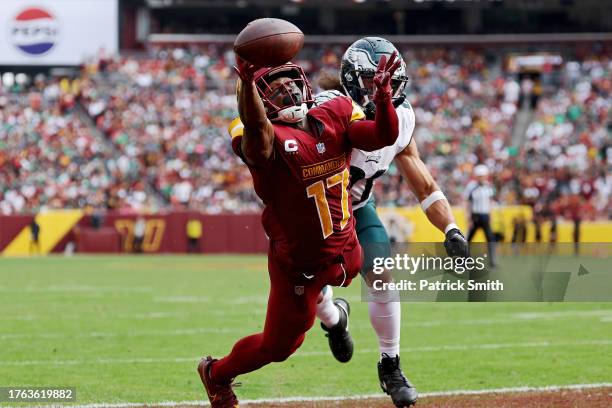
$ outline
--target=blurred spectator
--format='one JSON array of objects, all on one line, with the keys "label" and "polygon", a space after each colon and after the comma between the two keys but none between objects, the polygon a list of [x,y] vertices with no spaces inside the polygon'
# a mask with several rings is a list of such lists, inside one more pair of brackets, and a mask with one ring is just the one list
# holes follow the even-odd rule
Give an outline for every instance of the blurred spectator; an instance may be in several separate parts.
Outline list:
[{"label": "blurred spectator", "polygon": [[134,234],[133,243],[133,253],[143,253],[143,244],[145,236],[146,228],[146,220],[140,215],[136,220],[134,225],[133,236]]},{"label": "blurred spectator", "polygon": [[199,243],[202,235],[202,225],[200,220],[196,218],[192,218],[187,222],[186,227],[186,232],[188,240],[188,252],[193,253],[199,253],[200,251]]},{"label": "blurred spectator", "polygon": [[30,238],[29,253],[31,254],[36,253],[40,254],[41,250],[39,241],[40,233],[40,226],[34,217],[30,223],[29,227],[30,229]]}]

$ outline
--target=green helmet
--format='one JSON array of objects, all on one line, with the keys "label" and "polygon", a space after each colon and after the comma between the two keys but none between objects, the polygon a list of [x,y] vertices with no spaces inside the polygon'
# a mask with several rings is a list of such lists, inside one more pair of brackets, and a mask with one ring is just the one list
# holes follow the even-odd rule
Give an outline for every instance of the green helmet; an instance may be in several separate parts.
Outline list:
[{"label": "green helmet", "polygon": [[[373,78],[380,60],[383,55],[390,56],[393,52],[397,52],[397,58],[401,59],[401,64],[392,77],[392,86],[393,92],[392,97],[395,101],[401,98],[401,102],[405,99],[404,92],[409,79],[406,74],[406,65],[401,55],[395,46],[386,39],[378,37],[365,37],[356,41],[347,49],[342,58],[341,65],[341,82],[344,89],[349,96],[360,105],[365,107],[370,101],[373,91]],[[402,103],[393,103],[396,106]]]}]

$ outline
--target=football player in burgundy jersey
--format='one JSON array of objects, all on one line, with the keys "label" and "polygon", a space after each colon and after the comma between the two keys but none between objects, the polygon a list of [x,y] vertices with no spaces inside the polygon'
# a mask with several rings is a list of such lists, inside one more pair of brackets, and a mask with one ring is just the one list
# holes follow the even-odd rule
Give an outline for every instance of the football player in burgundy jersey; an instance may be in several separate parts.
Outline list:
[{"label": "football player in burgundy jersey", "polygon": [[288,63],[278,67],[259,69],[238,58],[237,69],[240,79],[237,93],[242,135],[231,140],[233,149],[247,165],[252,175],[256,192],[265,205],[261,220],[269,238],[268,267],[271,284],[266,318],[263,332],[243,338],[235,344],[229,355],[217,360],[208,357],[200,362],[198,371],[206,389],[212,408],[238,408],[238,401],[232,389],[232,381],[236,376],[256,370],[269,363],[283,361],[296,351],[314,322],[321,291],[326,285],[345,286],[359,273],[362,261],[361,248],[357,240],[348,189],[350,157],[353,148],[371,151],[393,144],[399,135],[398,118],[391,101],[391,77],[400,64],[395,54],[381,59],[374,74],[376,114],[374,120],[353,120],[363,117],[363,112],[347,97],[342,96],[315,107],[309,82],[300,66]]}]

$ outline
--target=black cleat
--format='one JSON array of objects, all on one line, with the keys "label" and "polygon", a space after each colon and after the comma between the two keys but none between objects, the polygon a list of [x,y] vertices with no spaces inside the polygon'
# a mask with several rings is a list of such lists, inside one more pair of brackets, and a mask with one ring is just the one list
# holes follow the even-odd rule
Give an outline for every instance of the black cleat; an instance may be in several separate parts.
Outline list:
[{"label": "black cleat", "polygon": [[416,404],[418,397],[418,393],[414,387],[405,376],[401,369],[399,356],[391,357],[383,353],[383,358],[378,364],[378,371],[381,388],[386,394],[390,395],[394,405],[398,408],[405,408]]},{"label": "black cleat", "polygon": [[339,362],[345,363],[351,360],[354,348],[352,338],[348,330],[350,310],[350,307],[347,301],[341,298],[336,298],[333,303],[338,307],[340,314],[340,320],[334,327],[328,328],[321,322],[321,326],[327,334],[329,345],[332,353]]}]

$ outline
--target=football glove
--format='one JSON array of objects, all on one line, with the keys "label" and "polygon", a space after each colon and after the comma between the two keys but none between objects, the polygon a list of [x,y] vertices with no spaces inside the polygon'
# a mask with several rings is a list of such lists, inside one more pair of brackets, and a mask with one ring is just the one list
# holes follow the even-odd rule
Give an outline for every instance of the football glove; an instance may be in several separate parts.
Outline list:
[{"label": "football glove", "polygon": [[449,257],[469,257],[469,246],[467,240],[459,229],[453,228],[446,233],[446,237],[444,242],[444,246]]},{"label": "football glove", "polygon": [[236,66],[233,67],[237,73],[242,82],[250,82],[254,79],[254,75],[258,68],[252,64],[251,64],[240,57],[236,53]]},{"label": "football glove", "polygon": [[387,61],[386,55],[383,55],[379,61],[373,80],[375,85],[374,102],[377,103],[387,98],[391,98],[392,92],[391,79],[396,70],[398,69],[401,64],[401,59],[397,57],[397,53],[395,50],[391,55]]}]

